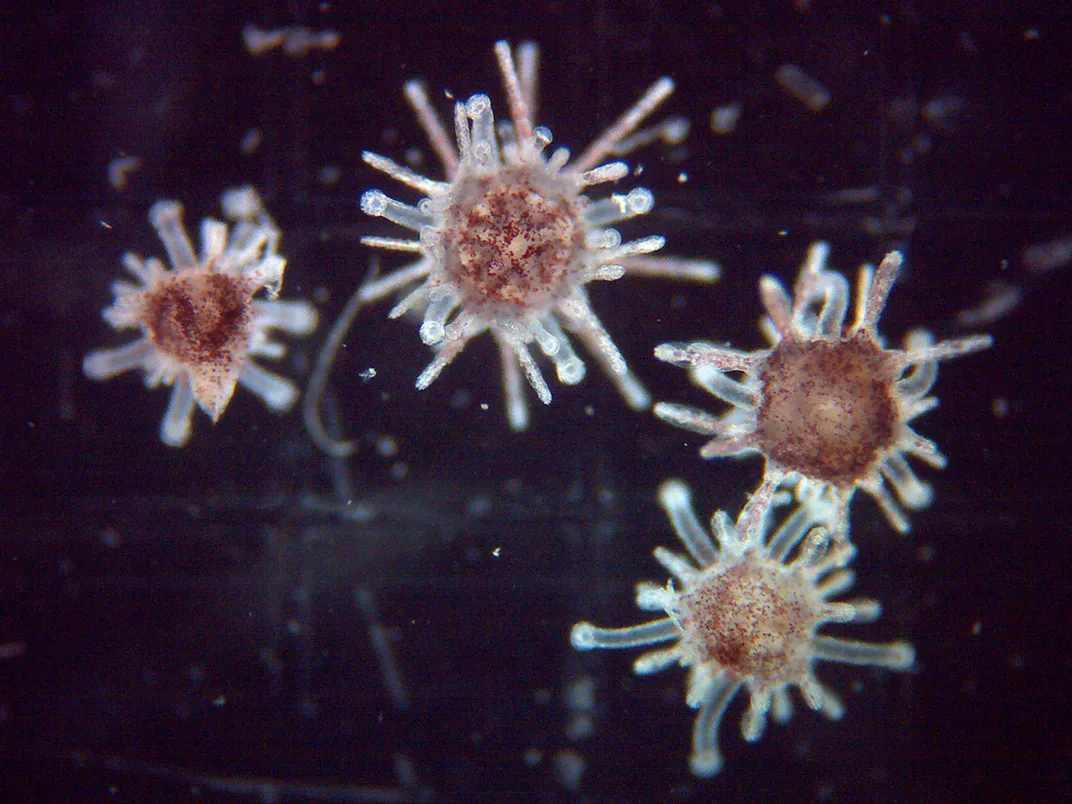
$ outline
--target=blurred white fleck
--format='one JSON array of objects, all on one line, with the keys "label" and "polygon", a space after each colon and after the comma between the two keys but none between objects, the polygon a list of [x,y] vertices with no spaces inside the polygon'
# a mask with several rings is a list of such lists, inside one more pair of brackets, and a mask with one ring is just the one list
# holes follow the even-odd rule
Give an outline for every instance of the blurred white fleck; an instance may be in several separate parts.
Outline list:
[{"label": "blurred white fleck", "polygon": [[240,151],[244,156],[249,156],[256,152],[262,143],[263,135],[261,129],[254,127],[246,131],[240,143]]},{"label": "blurred white fleck", "polygon": [[829,104],[831,96],[825,86],[816,79],[808,75],[797,65],[787,63],[780,66],[775,73],[775,79],[785,92],[801,102],[812,112],[819,112]]},{"label": "blurred white fleck", "polygon": [[596,706],[596,684],[593,677],[586,675],[572,680],[566,687],[564,691],[565,702],[569,715],[564,731],[567,738],[572,741],[579,741],[592,735],[596,731],[593,716]]},{"label": "blurred white fleck", "polygon": [[711,113],[710,124],[711,130],[716,134],[723,135],[727,135],[733,132],[736,128],[740,118],[742,110],[742,104],[739,102],[734,102],[716,107]]},{"label": "blurred white fleck", "polygon": [[850,205],[871,203],[878,200],[880,196],[880,189],[876,186],[871,186],[867,187],[848,188],[832,192],[826,195],[825,199],[828,203],[835,204],[845,204]]},{"label": "blurred white fleck", "polygon": [[109,181],[111,185],[115,190],[120,191],[124,190],[128,186],[129,180],[129,174],[138,171],[142,166],[142,162],[140,158],[135,156],[123,156],[112,160],[109,164],[107,169]]},{"label": "blurred white fleck", "polygon": [[586,768],[586,762],[582,756],[573,750],[564,750],[556,753],[554,757],[554,770],[557,781],[566,789],[574,793],[578,790]]},{"label": "blurred white fleck", "polygon": [[8,659],[23,655],[26,650],[26,643],[23,641],[4,643],[0,644],[0,660]]},{"label": "blurred white fleck", "polygon": [[990,324],[1009,314],[1022,301],[1022,293],[1019,287],[1001,280],[987,282],[985,299],[979,305],[959,312],[956,317],[957,323],[966,327],[975,327]]},{"label": "blurred white fleck", "polygon": [[115,549],[121,544],[121,538],[118,532],[114,528],[106,527],[100,533],[101,544],[108,549]]},{"label": "blurred white fleck", "polygon": [[921,115],[924,121],[941,133],[950,134],[954,132],[957,119],[967,106],[966,100],[962,97],[954,95],[939,95],[928,101],[921,110]]},{"label": "blurred white fleck", "polygon": [[485,495],[478,495],[469,500],[466,506],[466,514],[469,518],[476,519],[480,519],[485,517],[492,511],[492,504],[490,499]]},{"label": "blurred white fleck", "polygon": [[303,58],[312,50],[331,50],[338,46],[342,38],[337,32],[330,30],[315,32],[307,28],[298,26],[268,30],[262,30],[249,23],[243,29],[243,41],[249,53],[254,56],[260,56],[280,47],[287,56]]},{"label": "blurred white fleck", "polygon": [[318,173],[318,181],[324,186],[328,187],[333,186],[339,182],[342,174],[341,168],[336,165],[326,165],[321,168]]},{"label": "blurred white fleck", "polygon": [[1072,237],[1066,237],[1046,242],[1032,245],[1026,248],[1023,253],[1023,263],[1029,270],[1037,272],[1044,272],[1062,267],[1072,260]]}]

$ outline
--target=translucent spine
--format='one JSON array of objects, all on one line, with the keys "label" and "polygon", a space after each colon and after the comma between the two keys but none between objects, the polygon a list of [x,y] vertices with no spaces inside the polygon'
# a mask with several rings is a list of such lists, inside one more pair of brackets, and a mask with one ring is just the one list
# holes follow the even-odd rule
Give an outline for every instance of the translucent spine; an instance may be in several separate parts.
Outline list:
[{"label": "translucent spine", "polygon": [[939,469],[946,464],[935,443],[915,433],[908,423],[935,406],[938,400],[927,395],[937,376],[937,362],[987,348],[993,343],[987,334],[936,342],[927,330],[910,331],[903,349],[886,349],[876,327],[903,260],[900,252],[889,252],[876,271],[866,264],[860,269],[854,321],[846,328],[845,319],[849,305],[849,285],[843,276],[825,269],[830,247],[820,242],[811,246],[791,297],[779,281],[767,275],[760,280],[760,293],[767,315],[761,327],[773,346],[750,354],[704,342],[662,344],[654,350],[657,358],[688,369],[694,382],[732,407],[720,416],[672,403],[657,403],[654,413],[667,422],[713,437],[700,451],[705,458],[761,452],[767,461],[763,487],[774,488],[784,483],[796,485],[799,497],[830,496],[835,500],[833,527],[838,537],[847,537],[848,506],[857,487],[874,497],[893,526],[903,532],[910,526],[902,508],[917,509],[928,505],[933,496],[930,487],[919,479],[905,459],[909,454]]},{"label": "translucent spine", "polygon": [[571,346],[569,332],[591,352],[633,409],[647,409],[651,400],[592,309],[584,285],[592,281],[613,281],[629,273],[705,282],[716,280],[719,268],[711,262],[648,257],[664,245],[658,235],[624,243],[611,225],[650,212],[654,196],[643,187],[592,202],[581,192],[588,187],[622,179],[630,172],[623,162],[602,163],[674,89],[670,79],[660,79],[572,164],[565,148],[546,154],[552,133],[535,125],[538,51],[532,43],[521,44],[516,61],[507,42],[497,42],[494,50],[506,92],[509,122],[496,124],[490,99],[481,93],[455,106],[453,143],[420,82],[407,83],[404,92],[446,173],[446,182],[430,179],[375,153],[364,153],[366,163],[425,196],[416,207],[396,201],[375,189],[364,194],[360,205],[366,214],[383,217],[418,234],[415,239],[365,237],[366,245],[420,255],[414,263],[360,288],[362,303],[374,302],[414,283],[421,283],[390,311],[394,318],[413,308],[424,309],[420,338],[438,352],[416,381],[419,390],[428,387],[473,338],[488,330],[499,346],[508,419],[514,430],[526,429],[530,420],[521,375],[545,405],[553,399],[531,347],[551,361],[561,382],[574,385],[583,379],[586,367]]},{"label": "translucent spine", "polygon": [[[143,370],[147,387],[172,386],[172,394],[160,428],[161,439],[170,446],[181,447],[189,441],[194,403],[216,422],[227,406],[237,383],[256,393],[274,412],[286,412],[297,399],[297,389],[292,382],[263,369],[249,358],[259,356],[278,360],[286,349],[268,336],[273,328],[297,335],[309,334],[316,326],[316,310],[304,301],[277,301],[286,261],[276,252],[280,233],[251,187],[225,192],[222,202],[225,214],[235,223],[230,232],[224,222],[205,218],[201,225],[201,254],[198,258],[182,223],[182,206],[175,200],[154,203],[148,215],[167,251],[170,270],[157,258],[144,259],[128,251],[122,262],[137,284],[117,280],[112,287],[115,299],[102,315],[115,330],[139,329],[142,337],[124,346],[90,352],[82,362],[85,375],[100,381],[133,369]],[[268,290],[269,299],[253,299],[261,289]]]},{"label": "translucent spine", "polygon": [[698,776],[714,776],[724,766],[716,735],[728,706],[742,686],[749,692],[749,703],[740,727],[746,741],[761,738],[769,711],[777,722],[787,722],[793,711],[788,689],[796,686],[808,707],[838,720],[845,710],[838,696],[816,679],[813,664],[820,660],[904,670],[914,663],[914,649],[906,643],[873,644],[820,635],[817,630],[826,623],[871,622],[880,615],[880,605],[871,599],[833,600],[853,585],[855,575],[848,568],[855,550],[847,541],[830,542],[826,529],[814,525],[830,517],[820,500],[798,507],[771,533],[771,499],[756,494],[744,508],[735,524],[720,510],[712,519],[713,541],[694,514],[689,490],[681,481],[669,480],[660,489],[658,496],[689,556],[657,547],[654,558],[674,577],[665,587],[643,582],[637,586],[636,603],[641,610],[663,612],[666,617],[637,626],[607,630],[582,621],[573,627],[570,640],[577,650],[642,647],[670,642],[675,644],[642,654],[634,663],[634,672],[644,676],[678,664],[688,669],[686,703],[699,711],[694,724],[690,768]]}]

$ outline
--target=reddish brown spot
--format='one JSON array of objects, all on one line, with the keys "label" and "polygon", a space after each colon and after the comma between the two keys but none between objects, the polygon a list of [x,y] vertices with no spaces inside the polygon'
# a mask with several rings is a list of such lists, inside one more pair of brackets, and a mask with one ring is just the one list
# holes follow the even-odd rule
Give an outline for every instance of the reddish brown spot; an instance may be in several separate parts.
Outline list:
[{"label": "reddish brown spot", "polygon": [[217,273],[191,273],[172,277],[157,289],[148,293],[145,302],[145,321],[153,341],[161,351],[191,367],[210,368],[224,368],[224,364],[243,358],[249,343],[253,313],[251,299],[253,291],[244,279]]},{"label": "reddish brown spot", "polygon": [[712,660],[742,678],[750,676],[764,682],[781,682],[798,678],[806,664],[811,642],[818,624],[818,598],[808,587],[806,582],[788,573],[746,560],[721,574],[710,577],[700,587],[681,598],[685,632],[703,646],[704,659]]},{"label": "reddish brown spot", "polygon": [[579,202],[547,186],[548,182],[537,183],[530,168],[514,168],[489,176],[469,178],[456,192],[463,198],[447,211],[443,237],[446,254],[446,271],[468,302],[504,303],[521,307],[541,307],[551,299],[563,296],[568,289],[567,279],[579,260],[584,247],[584,233]]},{"label": "reddish brown spot", "polygon": [[790,470],[842,487],[850,487],[867,474],[883,452],[896,441],[899,413],[894,398],[895,369],[891,360],[867,333],[843,340],[783,341],[772,351],[759,375],[762,386],[762,402],[757,413],[757,442],[767,457]]}]

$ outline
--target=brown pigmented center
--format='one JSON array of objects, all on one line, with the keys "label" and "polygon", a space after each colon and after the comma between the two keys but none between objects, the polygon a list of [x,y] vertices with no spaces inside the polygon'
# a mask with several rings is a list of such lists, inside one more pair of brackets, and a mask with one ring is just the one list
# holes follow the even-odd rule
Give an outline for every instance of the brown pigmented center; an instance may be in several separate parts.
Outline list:
[{"label": "brown pigmented center", "polygon": [[153,342],[165,354],[193,368],[208,368],[226,369],[228,364],[242,360],[249,345],[253,315],[251,300],[252,292],[246,280],[218,273],[196,273],[171,277],[158,288],[145,296],[145,322]]},{"label": "brown pigmented center", "polygon": [[707,579],[697,588],[679,599],[683,614],[682,625],[688,639],[702,647],[703,660],[712,660],[741,678],[750,676],[762,683],[781,683],[797,680],[806,672],[811,643],[819,622],[820,602],[807,583],[791,574],[763,564],[754,563],[746,558],[743,562]]},{"label": "brown pigmented center", "polygon": [[470,177],[456,191],[462,199],[448,209],[443,232],[447,273],[466,300],[472,303],[496,303],[531,308],[544,307],[550,300],[563,297],[569,288],[568,277],[583,255],[584,239],[579,200],[537,185],[530,168],[510,168],[490,176]]},{"label": "brown pigmented center", "polygon": [[771,353],[759,374],[762,386],[762,402],[757,412],[757,441],[763,452],[782,466],[842,488],[849,487],[866,476],[882,453],[896,441],[899,412],[893,396],[896,373],[891,360],[866,332],[844,340],[782,341]]}]

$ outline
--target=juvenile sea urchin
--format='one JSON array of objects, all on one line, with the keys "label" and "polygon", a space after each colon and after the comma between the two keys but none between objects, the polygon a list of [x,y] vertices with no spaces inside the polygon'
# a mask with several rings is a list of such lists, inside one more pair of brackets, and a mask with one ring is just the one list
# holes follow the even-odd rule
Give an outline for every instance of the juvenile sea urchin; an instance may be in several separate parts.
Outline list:
[{"label": "juvenile sea urchin", "polygon": [[591,308],[584,285],[594,280],[613,280],[631,274],[710,282],[718,276],[718,267],[711,262],[652,258],[648,255],[664,246],[664,237],[652,236],[625,243],[610,225],[651,211],[654,195],[644,187],[592,201],[582,192],[591,186],[623,179],[630,172],[625,162],[602,163],[674,89],[670,78],[659,79],[641,98],[574,161],[565,147],[545,155],[552,133],[533,124],[536,108],[537,49],[531,42],[520,46],[517,63],[504,40],[494,46],[510,109],[510,124],[496,125],[489,96],[481,94],[455,106],[456,149],[419,82],[407,82],[404,91],[446,172],[446,181],[431,180],[385,157],[365,152],[365,162],[426,196],[416,207],[401,203],[374,189],[362,196],[362,209],[419,233],[417,239],[363,238],[367,245],[420,255],[415,263],[363,286],[362,302],[376,301],[415,282],[421,283],[390,311],[392,319],[423,305],[422,341],[438,350],[434,359],[416,380],[417,389],[426,389],[474,336],[490,330],[500,350],[509,422],[516,431],[529,425],[521,372],[544,404],[551,402],[551,392],[529,348],[533,342],[554,363],[559,380],[570,385],[581,381],[586,370],[565,332],[572,333],[602,365],[631,408],[646,409],[651,400]]},{"label": "juvenile sea urchin", "polygon": [[[772,348],[749,353],[701,342],[661,344],[654,352],[659,359],[690,369],[693,381],[734,408],[719,416],[676,404],[658,403],[653,412],[665,421],[713,437],[700,451],[705,458],[760,452],[767,459],[763,486],[772,489],[786,482],[795,483],[800,497],[831,493],[837,502],[833,527],[838,538],[847,535],[847,507],[857,487],[874,497],[891,523],[902,532],[910,527],[906,516],[885,487],[887,480],[904,506],[914,510],[928,505],[933,495],[929,486],[918,479],[904,457],[909,453],[938,469],[946,464],[936,445],[913,431],[908,422],[937,405],[937,398],[926,396],[937,376],[937,362],[989,347],[993,340],[985,334],[936,343],[927,330],[910,331],[903,350],[885,348],[876,326],[903,260],[899,252],[888,253],[876,272],[869,264],[860,267],[854,323],[844,327],[850,286],[842,275],[825,269],[829,248],[824,242],[811,246],[791,298],[779,281],[767,275],[760,280],[761,296],[768,315],[762,324]],[[744,373],[742,381],[730,378],[731,373]]]}]

